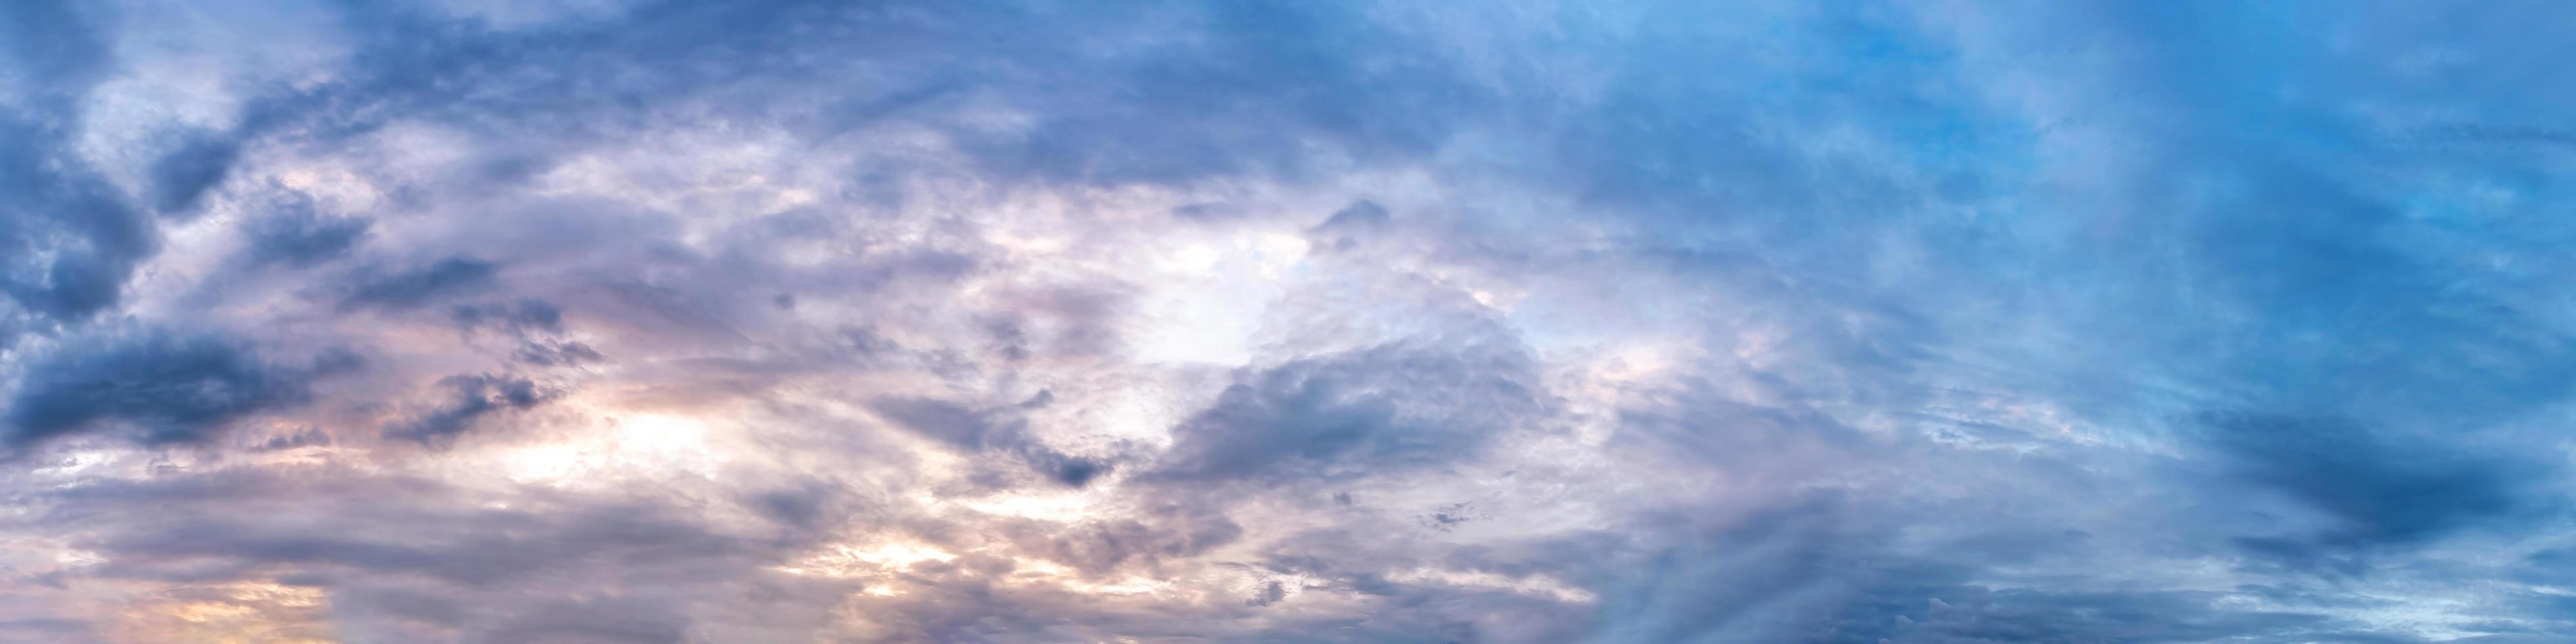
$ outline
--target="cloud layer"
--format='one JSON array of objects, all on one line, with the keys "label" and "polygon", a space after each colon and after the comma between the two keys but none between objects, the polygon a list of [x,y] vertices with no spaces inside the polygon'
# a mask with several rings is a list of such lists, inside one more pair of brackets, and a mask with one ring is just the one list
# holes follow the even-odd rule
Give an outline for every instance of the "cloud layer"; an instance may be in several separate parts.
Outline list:
[{"label": "cloud layer", "polygon": [[876,2],[29,0],[0,3],[0,641],[623,642],[2545,642],[2576,638],[2565,427],[2576,382],[2576,224],[2551,214],[2569,196],[2572,14],[2545,3],[1442,2]]}]

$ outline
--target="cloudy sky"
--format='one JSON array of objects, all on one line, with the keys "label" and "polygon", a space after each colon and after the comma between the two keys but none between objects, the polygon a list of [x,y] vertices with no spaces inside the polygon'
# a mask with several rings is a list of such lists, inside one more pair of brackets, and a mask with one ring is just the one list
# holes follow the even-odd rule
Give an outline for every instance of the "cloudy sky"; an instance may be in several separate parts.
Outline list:
[{"label": "cloudy sky", "polygon": [[2149,2],[1250,1],[12,0],[0,3],[0,642],[1410,642],[1435,643],[2576,642],[2576,469],[2570,466],[2576,368],[2576,11],[2561,3]]}]

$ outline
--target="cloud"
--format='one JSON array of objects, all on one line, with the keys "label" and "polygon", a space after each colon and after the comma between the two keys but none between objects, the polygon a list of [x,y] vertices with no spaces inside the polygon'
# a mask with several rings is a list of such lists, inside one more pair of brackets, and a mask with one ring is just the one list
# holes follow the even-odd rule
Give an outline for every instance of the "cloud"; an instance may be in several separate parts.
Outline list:
[{"label": "cloud", "polygon": [[2486,8],[1932,3],[1441,2],[1241,3],[474,1],[378,2],[0,2],[0,335],[0,497],[0,638],[198,641],[297,637],[357,641],[1474,641],[1478,642],[2529,641],[2566,638],[2561,436],[2572,390],[2562,165],[2564,27],[2530,4]]},{"label": "cloud", "polygon": [[[671,641],[675,633],[708,632],[709,625],[674,609],[718,597],[697,594],[696,584],[741,582],[777,593],[783,580],[752,563],[792,544],[769,536],[706,531],[705,525],[656,507],[562,497],[515,510],[457,502],[472,493],[434,481],[366,476],[343,471],[290,469],[276,472],[216,474],[145,483],[83,486],[58,493],[65,504],[49,518],[51,526],[117,558],[91,574],[104,579],[181,581],[203,585],[244,576],[327,594],[339,637],[539,638],[581,641]],[[187,500],[184,509],[158,519],[140,521],[94,510],[99,503]],[[688,582],[680,593],[618,591],[634,581],[654,578]],[[799,610],[819,613],[830,607],[793,602]],[[286,512],[279,502],[320,512]],[[330,530],[317,522],[355,521]]]},{"label": "cloud", "polygon": [[205,193],[223,180],[240,155],[238,142],[215,136],[200,135],[188,138],[176,149],[155,162],[151,168],[156,192],[154,205],[160,212],[169,213],[183,211],[195,207]]},{"label": "cloud", "polygon": [[253,265],[280,265],[292,268],[307,267],[344,256],[366,236],[372,222],[361,218],[326,218],[315,212],[309,202],[289,201],[277,214],[246,223],[243,230],[248,243],[244,254]]},{"label": "cloud", "polygon": [[222,337],[152,329],[132,329],[100,336],[76,338],[27,364],[6,407],[9,432],[5,441],[14,454],[22,455],[42,441],[85,431],[106,432],[147,444],[197,442],[244,418],[303,402],[307,395],[306,374],[266,362],[251,348]]},{"label": "cloud", "polygon": [[2419,547],[2463,531],[2481,528],[2511,530],[2544,516],[2543,502],[2522,490],[2547,472],[2541,465],[2499,456],[2484,456],[2437,444],[2416,444],[2413,437],[2392,438],[2340,419],[2225,414],[2212,416],[2210,443],[2223,455],[2232,474],[2260,488],[2274,491],[2331,519],[2312,534],[2241,536],[2235,542],[2250,553],[2297,569],[2329,567],[2345,574],[2361,574],[2368,569],[2354,557],[2392,548]]},{"label": "cloud", "polygon": [[50,320],[69,321],[85,317],[116,304],[135,266],[158,249],[158,235],[147,218],[127,205],[121,197],[81,163],[60,153],[60,134],[48,124],[0,117],[0,140],[9,141],[8,152],[0,153],[0,184],[18,197],[0,213],[0,245],[11,257],[0,286],[21,309]]},{"label": "cloud", "polygon": [[607,357],[581,342],[570,341],[550,344],[534,342],[524,345],[515,355],[520,361],[539,366],[570,366],[607,361]]},{"label": "cloud", "polygon": [[450,396],[447,402],[415,417],[388,427],[384,432],[388,437],[428,444],[443,444],[471,429],[477,419],[494,414],[531,409],[551,400],[559,394],[527,378],[486,374],[460,374],[439,379],[436,384],[449,390]]},{"label": "cloud", "polygon": [[448,402],[384,428],[385,438],[400,438],[427,446],[442,446],[474,427],[474,420],[503,412],[530,410],[555,398],[557,394],[529,379],[488,374],[460,374],[438,380],[438,385],[448,390]]},{"label": "cloud", "polygon": [[1017,411],[1045,406],[1052,401],[1052,395],[1042,391],[1038,396],[1006,408],[975,411],[944,401],[907,398],[882,398],[872,402],[869,408],[900,426],[923,436],[959,449],[990,452],[1020,459],[1027,467],[1064,485],[1080,487],[1115,467],[1111,462],[1068,455],[1049,447],[1029,433],[1026,420],[1014,417]]},{"label": "cloud", "polygon": [[2268,637],[2280,641],[2295,641],[2299,638],[2323,638],[2341,641],[2406,641],[2379,637],[2365,632],[2342,631],[2317,615],[2285,612],[2229,611],[2213,605],[2219,597],[2182,593],[2041,593],[1966,589],[1959,599],[1927,599],[1920,618],[1907,617],[1888,641],[1931,644],[2025,641],[2093,641],[2192,642],[2223,638]]},{"label": "cloud", "polygon": [[541,300],[524,299],[512,304],[460,305],[451,308],[451,315],[459,325],[470,328],[490,324],[502,326],[524,331],[560,331],[562,324],[562,311],[552,304]]},{"label": "cloud", "polygon": [[417,307],[434,300],[479,289],[488,284],[499,271],[499,265],[471,257],[453,256],[412,268],[372,272],[356,276],[340,300],[341,309],[379,308],[398,310]]},{"label": "cloud", "polygon": [[1509,347],[1474,346],[1456,349],[1396,344],[1301,360],[1249,374],[1225,389],[1214,405],[1176,427],[1174,444],[1152,476],[1165,479],[1216,483],[1234,480],[1285,482],[1334,479],[1436,466],[1451,459],[1471,458],[1483,443],[1513,429],[1518,419],[1543,412],[1543,396],[1524,380],[1525,358]]},{"label": "cloud", "polygon": [[111,58],[91,16],[76,7],[52,2],[33,2],[14,5],[5,21],[13,44],[7,51],[14,94],[24,97],[0,109],[0,185],[15,197],[0,209],[0,252],[12,258],[0,272],[0,287],[21,309],[52,322],[84,318],[116,304],[136,265],[159,249],[157,230],[84,159],[73,153],[70,133],[80,121],[79,98],[99,81]]}]

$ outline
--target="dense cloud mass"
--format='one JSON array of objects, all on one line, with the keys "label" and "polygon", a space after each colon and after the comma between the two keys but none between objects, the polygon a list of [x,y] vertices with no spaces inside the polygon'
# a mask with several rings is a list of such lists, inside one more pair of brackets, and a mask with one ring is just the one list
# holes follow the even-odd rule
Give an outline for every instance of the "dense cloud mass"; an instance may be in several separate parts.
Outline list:
[{"label": "dense cloud mass", "polygon": [[0,642],[336,642],[2511,643],[2576,641],[2576,534],[2567,425],[2576,414],[2576,219],[2551,214],[2576,201],[2576,12],[2555,3],[1386,1],[1,0],[0,21]]}]

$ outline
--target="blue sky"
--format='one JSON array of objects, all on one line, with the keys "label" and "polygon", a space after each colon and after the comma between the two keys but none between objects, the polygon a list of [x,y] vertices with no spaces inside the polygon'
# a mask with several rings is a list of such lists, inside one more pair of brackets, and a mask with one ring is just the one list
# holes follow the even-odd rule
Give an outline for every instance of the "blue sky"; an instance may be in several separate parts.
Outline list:
[{"label": "blue sky", "polygon": [[2576,383],[2576,223],[2568,222],[2576,13],[2554,3],[2238,2],[864,2],[29,0],[0,4],[0,641],[621,642],[2550,642],[2576,640],[2567,402]]}]

